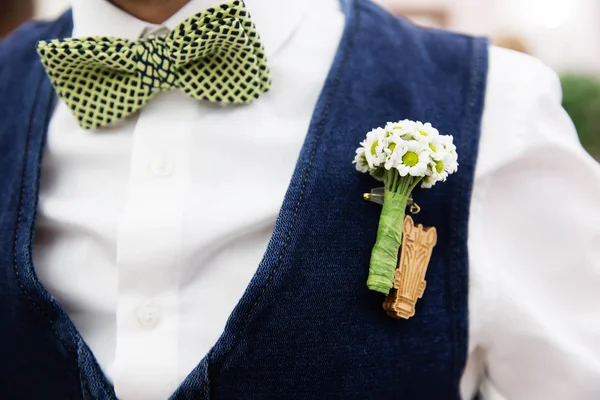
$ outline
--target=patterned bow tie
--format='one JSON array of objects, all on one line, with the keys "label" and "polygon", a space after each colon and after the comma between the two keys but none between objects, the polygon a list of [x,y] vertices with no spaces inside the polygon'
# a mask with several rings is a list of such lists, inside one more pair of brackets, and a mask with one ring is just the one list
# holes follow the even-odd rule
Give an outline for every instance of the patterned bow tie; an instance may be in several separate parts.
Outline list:
[{"label": "patterned bow tie", "polygon": [[138,111],[153,97],[161,91],[178,88],[195,99],[221,103],[244,104],[254,100],[270,88],[270,78],[264,49],[249,13],[242,1],[233,1],[217,7],[209,9],[183,22],[167,37],[151,37],[135,41],[112,38],[92,38],[57,40],[38,43],[38,51],[47,73],[58,94],[72,110],[82,128],[89,129],[101,127],[126,117]]}]

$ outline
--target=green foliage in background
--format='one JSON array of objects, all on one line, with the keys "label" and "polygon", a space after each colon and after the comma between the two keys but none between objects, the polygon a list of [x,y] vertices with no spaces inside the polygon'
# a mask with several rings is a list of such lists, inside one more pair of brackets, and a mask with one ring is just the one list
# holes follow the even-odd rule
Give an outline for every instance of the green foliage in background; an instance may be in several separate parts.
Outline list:
[{"label": "green foliage in background", "polygon": [[573,120],[579,134],[581,142],[586,149],[596,158],[600,159],[600,80],[589,76],[569,74],[561,76],[561,80],[563,91],[563,106]]}]

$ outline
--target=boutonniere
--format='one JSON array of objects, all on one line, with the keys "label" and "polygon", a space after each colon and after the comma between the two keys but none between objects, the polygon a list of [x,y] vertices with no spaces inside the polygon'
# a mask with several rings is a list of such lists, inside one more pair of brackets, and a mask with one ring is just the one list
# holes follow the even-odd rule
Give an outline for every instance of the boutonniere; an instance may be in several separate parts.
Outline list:
[{"label": "boutonniere", "polygon": [[[419,185],[423,188],[432,188],[436,183],[446,181],[449,175],[457,171],[458,165],[458,157],[452,136],[442,135],[431,124],[406,120],[393,123],[389,123],[383,128],[377,128],[367,133],[366,138],[357,150],[354,163],[358,172],[367,173],[384,184],[383,195],[382,208],[376,240],[371,256],[367,285],[369,289],[388,295],[384,307],[391,316],[407,318],[414,315],[414,304],[422,295],[425,288],[424,277],[433,247],[437,239],[435,228],[425,228],[421,225],[415,225],[411,217],[406,215],[406,208],[413,190]],[[401,245],[402,249],[399,263],[399,256]]]}]

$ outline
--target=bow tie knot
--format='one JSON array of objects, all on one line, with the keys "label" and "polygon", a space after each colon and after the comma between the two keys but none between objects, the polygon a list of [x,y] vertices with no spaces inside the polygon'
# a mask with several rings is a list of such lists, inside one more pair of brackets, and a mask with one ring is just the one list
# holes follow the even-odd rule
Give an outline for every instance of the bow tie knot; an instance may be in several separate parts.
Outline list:
[{"label": "bow tie knot", "polygon": [[159,92],[176,88],[196,99],[212,102],[236,104],[245,104],[255,100],[270,88],[270,78],[264,49],[249,14],[242,1],[236,0],[193,16],[176,27],[168,36],[150,37],[135,41],[108,37],[58,40],[38,43],[38,51],[48,75],[58,94],[71,109],[84,129],[99,128],[126,117],[138,111]]},{"label": "bow tie knot", "polygon": [[135,65],[141,77],[141,83],[150,90],[168,90],[172,88],[177,80],[176,65],[172,60],[170,50],[164,38],[160,37],[148,37],[150,38],[140,40],[135,46]]}]

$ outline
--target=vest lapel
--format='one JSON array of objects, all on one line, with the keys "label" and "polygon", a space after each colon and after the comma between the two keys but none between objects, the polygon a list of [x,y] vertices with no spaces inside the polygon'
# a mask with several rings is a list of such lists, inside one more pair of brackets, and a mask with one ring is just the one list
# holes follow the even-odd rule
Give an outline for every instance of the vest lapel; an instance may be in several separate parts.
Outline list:
[{"label": "vest lapel", "polygon": [[23,377],[28,383],[13,382],[14,387],[27,388],[33,394],[19,393],[22,397],[33,398],[43,393],[54,398],[86,398],[109,399],[114,397],[93,357],[64,311],[37,279],[32,262],[32,246],[42,159],[48,126],[55,100],[55,93],[36,52],[36,41],[69,37],[72,31],[72,16],[69,10],[56,21],[50,24],[31,22],[18,29],[14,35],[17,39],[7,38],[0,52],[0,58],[10,54],[11,59],[0,71],[2,83],[0,97],[2,104],[0,108],[0,185],[3,189],[2,204],[0,208],[0,228],[3,233],[0,237],[0,260],[3,267],[0,271],[0,282],[7,283],[20,334],[11,341],[11,349],[18,353],[6,359],[19,360],[25,370],[14,374],[18,377]]}]

